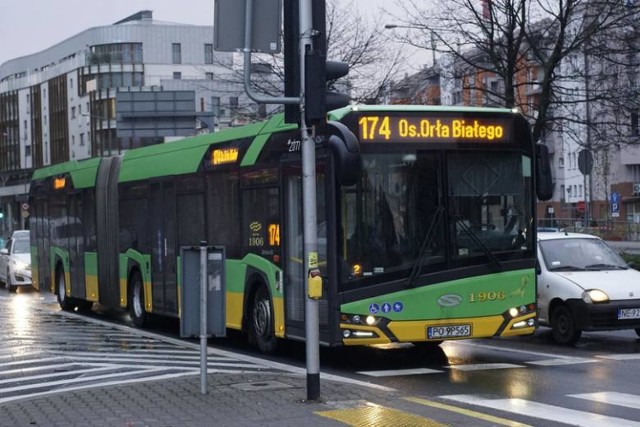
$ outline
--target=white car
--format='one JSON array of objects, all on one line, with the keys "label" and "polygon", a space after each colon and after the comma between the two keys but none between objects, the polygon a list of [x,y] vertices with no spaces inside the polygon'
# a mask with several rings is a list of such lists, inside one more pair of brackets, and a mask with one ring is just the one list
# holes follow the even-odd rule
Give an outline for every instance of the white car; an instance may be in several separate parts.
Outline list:
[{"label": "white car", "polygon": [[8,240],[5,247],[0,250],[0,282],[4,283],[10,292],[16,292],[18,286],[31,286],[32,282],[31,277],[31,268],[30,239],[28,231],[21,230],[14,232],[13,236]]},{"label": "white car", "polygon": [[552,327],[553,339],[560,344],[573,344],[580,338],[582,331],[595,331],[633,329],[640,337],[640,272],[627,265],[617,252],[598,237],[584,234],[560,232],[538,232],[538,292],[539,324]]}]

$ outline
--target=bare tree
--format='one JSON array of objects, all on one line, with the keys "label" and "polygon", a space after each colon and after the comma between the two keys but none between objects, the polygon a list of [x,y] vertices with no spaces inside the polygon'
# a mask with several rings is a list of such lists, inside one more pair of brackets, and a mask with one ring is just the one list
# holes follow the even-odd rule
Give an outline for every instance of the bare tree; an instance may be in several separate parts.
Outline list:
[{"label": "bare tree", "polygon": [[[414,37],[408,32],[402,39],[409,44],[427,49],[434,48],[425,42],[435,36],[437,52],[450,57],[457,77],[466,76],[466,88],[486,94],[484,99],[493,99],[503,106],[519,108],[528,115],[533,125],[533,137],[538,140],[560,123],[572,122],[578,126],[586,126],[594,136],[607,129],[609,138],[597,138],[598,141],[614,141],[612,133],[619,133],[620,139],[630,143],[628,128],[621,126],[622,121],[628,123],[634,108],[637,116],[638,106],[637,95],[628,89],[635,85],[630,80],[638,66],[637,49],[637,31],[633,23],[638,16],[639,2],[614,0],[452,0],[436,5],[418,0],[404,0],[395,2],[397,12],[388,13],[405,26],[423,33],[423,37]],[[494,74],[502,84],[491,86],[485,85],[468,77],[484,72]],[[530,105],[531,99],[522,95],[535,86],[538,95],[535,105]],[[588,114],[576,114],[576,105],[594,106]],[[610,112],[606,120],[593,120],[595,113],[600,118],[604,109]],[[532,64],[536,65],[537,75],[526,77],[532,68]],[[575,81],[582,82],[579,88],[575,86]],[[592,142],[577,141],[584,145]]]},{"label": "bare tree", "polygon": [[[327,60],[346,62],[349,66],[348,76],[337,81],[328,82],[328,86],[336,88],[342,92],[348,91],[354,103],[379,102],[387,87],[405,60],[402,49],[389,49],[390,41],[380,30],[381,26],[380,18],[373,20],[357,14],[345,5],[333,0],[328,0],[326,8],[326,24]],[[252,61],[252,88],[258,94],[270,96],[282,96],[284,85],[284,54],[271,55],[254,54]],[[241,84],[243,80],[242,58],[238,57],[233,63],[218,64],[226,70],[223,76],[217,77],[231,84]]]}]

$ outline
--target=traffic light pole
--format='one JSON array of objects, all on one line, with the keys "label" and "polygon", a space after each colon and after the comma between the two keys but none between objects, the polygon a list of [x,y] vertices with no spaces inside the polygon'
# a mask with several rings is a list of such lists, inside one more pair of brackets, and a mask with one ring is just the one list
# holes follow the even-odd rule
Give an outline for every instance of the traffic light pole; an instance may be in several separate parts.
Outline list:
[{"label": "traffic light pole", "polygon": [[[313,132],[313,127],[308,127],[305,117],[306,98],[304,93],[299,97],[264,97],[252,92],[250,83],[251,71],[251,48],[253,0],[245,0],[246,9],[245,13],[244,80],[245,91],[252,100],[263,103],[300,104],[300,125],[302,150],[302,166],[304,265],[303,276],[307,296],[305,306],[306,358],[307,372],[307,400],[315,401],[320,399],[319,344],[319,319],[318,300],[321,296],[322,283],[318,268],[317,231],[316,171],[315,142]],[[299,0],[299,39],[300,88],[305,88],[305,54],[313,48],[312,41],[314,34],[312,14],[312,0]]]},{"label": "traffic light pole", "polygon": [[[313,129],[308,127],[305,118],[305,98],[303,94],[300,112],[300,125],[302,144],[302,163],[304,256],[305,263],[304,274],[307,295],[305,308],[306,354],[307,378],[307,400],[318,400],[320,396],[319,346],[319,324],[318,301],[310,286],[312,281],[319,280],[317,242],[317,219],[315,142],[313,136]],[[312,48],[312,5],[311,0],[299,0],[300,45],[299,49],[300,59],[300,70],[305,70],[305,53]],[[300,72],[300,88],[305,88],[305,72]]]}]

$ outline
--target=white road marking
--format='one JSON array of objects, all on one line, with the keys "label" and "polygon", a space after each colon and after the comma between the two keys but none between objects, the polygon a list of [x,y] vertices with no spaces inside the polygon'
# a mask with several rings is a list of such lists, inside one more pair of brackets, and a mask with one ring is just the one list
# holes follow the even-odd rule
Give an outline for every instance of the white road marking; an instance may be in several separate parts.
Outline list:
[{"label": "white road marking", "polygon": [[446,366],[445,368],[456,370],[467,371],[489,370],[498,369],[523,368],[526,366],[521,365],[505,363],[486,363],[484,364],[476,364],[458,365]]},{"label": "white road marking", "polygon": [[363,371],[356,372],[359,374],[375,377],[405,376],[406,375],[419,375],[426,374],[441,373],[445,371],[425,368],[417,368],[415,369],[389,370]]},{"label": "white road marking", "polygon": [[527,364],[543,366],[561,366],[574,364],[591,363],[595,363],[599,361],[597,360],[585,358],[579,358],[560,358],[540,360],[534,361],[526,362]]},{"label": "white road marking", "polygon": [[[81,319],[86,322],[106,326],[110,328],[153,339],[172,344],[184,348],[200,349],[200,345],[161,335],[123,325],[115,324],[67,312],[59,312],[60,315],[67,317]],[[300,375],[307,375],[307,369],[272,361],[260,358],[244,355],[220,349],[215,349],[208,347],[206,353],[231,358],[269,368]],[[321,372],[320,378],[379,390],[392,392],[397,391],[396,389],[350,378]]]},{"label": "white road marking", "polygon": [[589,427],[635,427],[640,426],[639,422],[587,412],[515,398],[507,399],[487,399],[472,395],[449,395],[447,396],[440,396],[441,398],[466,404],[475,405],[502,411],[506,411],[524,416],[547,420],[574,426]]},{"label": "white road marking", "polygon": [[594,393],[590,393],[569,395],[571,397],[603,403],[635,409],[640,409],[640,396],[636,395],[614,392],[598,392]]},{"label": "white road marking", "polygon": [[640,353],[634,353],[632,354],[621,354],[599,355],[595,357],[606,359],[620,361],[632,360],[636,360],[640,359]]}]

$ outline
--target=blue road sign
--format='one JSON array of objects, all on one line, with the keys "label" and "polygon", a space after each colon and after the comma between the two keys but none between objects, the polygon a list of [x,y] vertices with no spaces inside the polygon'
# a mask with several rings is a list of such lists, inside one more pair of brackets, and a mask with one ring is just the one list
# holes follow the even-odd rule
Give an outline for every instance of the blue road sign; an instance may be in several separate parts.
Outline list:
[{"label": "blue road sign", "polygon": [[614,213],[619,213],[620,211],[620,195],[619,193],[614,191],[615,192],[611,192],[611,212]]}]

